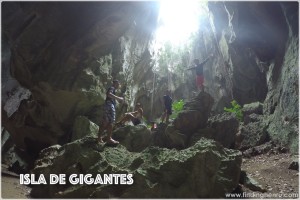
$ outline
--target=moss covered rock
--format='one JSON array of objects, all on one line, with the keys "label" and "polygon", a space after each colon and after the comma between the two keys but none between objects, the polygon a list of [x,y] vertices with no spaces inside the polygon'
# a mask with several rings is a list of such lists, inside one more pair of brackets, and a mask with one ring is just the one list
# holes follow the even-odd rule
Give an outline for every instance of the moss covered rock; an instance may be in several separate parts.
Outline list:
[{"label": "moss covered rock", "polygon": [[97,135],[99,127],[95,124],[92,122],[87,118],[83,116],[78,116],[75,120],[73,127],[72,137],[72,141],[74,141],[78,139],[80,139],[86,136],[92,136],[97,137]]},{"label": "moss covered rock", "polygon": [[225,193],[233,191],[238,184],[240,172],[241,159],[241,154],[239,151],[226,149],[212,140],[202,139],[193,146],[183,150],[168,149],[156,147],[149,147],[140,153],[130,152],[122,145],[111,147],[97,144],[92,137],[87,137],[62,146],[52,146],[42,151],[33,171],[34,174],[43,174],[47,178],[50,173],[55,174],[66,174],[67,176],[71,174],[91,174],[95,176],[98,174],[133,174],[133,184],[129,185],[111,184],[81,184],[73,185],[69,184],[63,185],[56,184],[34,185],[31,193],[33,197],[62,198],[109,198],[113,197],[118,198],[219,198],[224,197]]}]

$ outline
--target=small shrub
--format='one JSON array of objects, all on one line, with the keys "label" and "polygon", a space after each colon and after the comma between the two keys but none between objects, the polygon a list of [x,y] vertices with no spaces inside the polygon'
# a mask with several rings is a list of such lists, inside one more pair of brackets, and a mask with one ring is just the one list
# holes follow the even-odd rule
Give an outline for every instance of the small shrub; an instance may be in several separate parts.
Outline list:
[{"label": "small shrub", "polygon": [[183,110],[184,102],[182,98],[181,100],[177,101],[175,101],[172,105],[172,109],[176,112],[181,112],[179,111]]},{"label": "small shrub", "polygon": [[236,117],[239,121],[242,121],[243,118],[242,107],[234,100],[232,101],[231,102],[232,107],[230,108],[224,107],[224,111],[232,113],[234,113]]},{"label": "small shrub", "polygon": [[176,118],[179,112],[183,110],[184,102],[182,98],[181,100],[173,102],[172,105],[173,114],[169,117],[171,118]]}]

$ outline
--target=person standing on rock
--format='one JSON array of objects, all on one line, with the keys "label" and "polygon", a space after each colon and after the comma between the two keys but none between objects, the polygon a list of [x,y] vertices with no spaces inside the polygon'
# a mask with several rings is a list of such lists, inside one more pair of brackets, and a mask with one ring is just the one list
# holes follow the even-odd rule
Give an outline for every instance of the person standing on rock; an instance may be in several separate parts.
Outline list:
[{"label": "person standing on rock", "polygon": [[172,105],[173,101],[170,95],[171,91],[170,93],[170,90],[167,90],[166,95],[163,96],[164,100],[164,112],[161,118],[161,123],[163,123],[166,118],[166,123],[169,123],[169,117],[172,113]]},{"label": "person standing on rock", "polygon": [[106,94],[106,98],[104,106],[104,111],[102,123],[100,124],[98,134],[98,141],[99,143],[103,143],[103,137],[102,135],[105,129],[107,132],[106,142],[114,144],[118,144],[119,142],[115,140],[112,139],[112,134],[113,126],[115,121],[116,115],[115,106],[116,108],[116,100],[120,102],[124,102],[124,98],[115,95],[115,91],[119,88],[120,84],[118,80],[114,80],[113,82],[113,86],[109,87]]},{"label": "person standing on rock", "polygon": [[204,79],[203,68],[204,64],[208,61],[210,57],[212,57],[212,55],[206,58],[203,62],[199,63],[199,59],[194,59],[194,67],[192,67],[185,70],[190,70],[195,69],[196,73],[196,84],[198,91],[204,91]]}]

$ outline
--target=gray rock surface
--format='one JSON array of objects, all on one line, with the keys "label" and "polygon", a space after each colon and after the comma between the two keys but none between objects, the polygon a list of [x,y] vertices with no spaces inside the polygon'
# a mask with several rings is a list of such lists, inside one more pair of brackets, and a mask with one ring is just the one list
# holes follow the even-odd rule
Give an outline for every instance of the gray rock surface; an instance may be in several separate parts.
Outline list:
[{"label": "gray rock surface", "polygon": [[296,170],[299,171],[299,156],[297,155],[298,156],[294,156],[293,160],[288,169]]},{"label": "gray rock surface", "polygon": [[263,104],[259,102],[255,102],[248,104],[244,104],[242,110],[243,114],[246,115],[257,114],[262,115],[263,113]]},{"label": "gray rock surface", "polygon": [[255,180],[248,175],[245,171],[241,171],[240,182],[241,183],[246,187],[253,191],[265,192],[268,190],[265,188]]},{"label": "gray rock surface", "polygon": [[124,127],[119,128],[113,131],[113,138],[117,140],[124,146],[125,146],[128,151],[135,152],[140,152],[150,145],[151,141],[151,132],[144,124],[140,124],[135,126],[128,125]]},{"label": "gray rock surface", "polygon": [[179,130],[182,133],[186,135],[190,135],[198,129],[200,128],[204,128],[207,124],[207,122],[212,106],[214,102],[213,98],[207,93],[205,92],[200,92],[197,96],[190,101],[185,103],[183,111],[180,112],[177,117],[173,122],[175,129]]},{"label": "gray rock surface", "polygon": [[98,136],[98,132],[99,128],[97,125],[92,122],[87,118],[83,116],[78,116],[75,120],[73,127],[72,137],[71,141],[76,141],[74,140],[80,139],[86,136],[91,136],[96,137]]},{"label": "gray rock surface", "polygon": [[269,137],[267,131],[267,127],[262,120],[257,122],[248,123],[247,125],[242,125],[240,128],[240,134],[241,140],[240,147],[238,147],[242,150],[245,150],[252,147],[258,146],[268,141],[269,139]]},{"label": "gray rock surface", "polygon": [[[137,94],[129,90],[126,86],[133,88],[138,80],[133,76],[134,70],[143,79],[140,72],[149,69],[150,56],[148,48],[152,33],[156,25],[157,9],[157,2],[4,2],[3,7],[3,21],[2,25],[4,44],[3,54],[5,78],[3,84],[5,88],[5,98],[2,124],[13,136],[14,141],[18,147],[25,149],[32,145],[47,147],[56,144],[69,142],[74,121],[79,116],[85,116],[95,123],[99,123],[102,111],[101,107],[104,102],[106,89],[110,86],[112,79],[118,78],[124,86],[118,91],[118,95],[126,96],[126,100],[134,102],[131,98]],[[14,88],[10,76],[25,89],[21,92],[13,93],[9,89]],[[121,110],[127,108],[120,106],[117,113]],[[15,96],[21,96],[17,102]],[[24,143],[25,139],[31,142]],[[135,79],[135,83],[130,81]]]},{"label": "gray rock surface", "polygon": [[189,148],[182,150],[169,149],[154,147],[147,148],[140,153],[128,152],[122,144],[115,147],[102,146],[101,151],[93,138],[87,137],[62,146],[53,146],[43,150],[35,164],[35,168],[31,171],[35,174],[44,174],[46,178],[50,173],[55,174],[103,174],[133,174],[133,185],[78,185],[49,185],[34,185],[31,193],[33,197],[46,198],[120,198],[219,198],[224,197],[225,193],[233,191],[238,185],[240,172],[241,158],[241,154],[239,151],[226,149],[215,142],[207,139],[202,139],[193,146]]},{"label": "gray rock surface", "polygon": [[233,148],[235,143],[236,135],[238,131],[239,126],[239,122],[233,114],[227,113],[222,113],[224,114],[217,115],[210,118],[209,117],[208,127],[214,128],[215,132],[215,133],[212,138],[217,141],[221,143],[224,147],[229,148]]}]

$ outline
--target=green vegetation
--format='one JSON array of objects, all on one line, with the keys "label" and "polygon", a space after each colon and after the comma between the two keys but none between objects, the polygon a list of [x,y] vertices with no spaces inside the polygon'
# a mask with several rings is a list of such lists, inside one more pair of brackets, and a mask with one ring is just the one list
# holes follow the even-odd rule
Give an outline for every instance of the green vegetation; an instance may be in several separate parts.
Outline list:
[{"label": "green vegetation", "polygon": [[230,108],[224,107],[224,111],[232,113],[234,113],[236,117],[239,121],[242,121],[243,118],[242,107],[234,100],[232,101],[231,102],[232,107]]},{"label": "green vegetation", "polygon": [[172,43],[168,41],[161,45],[161,47],[157,49],[154,53],[153,57],[154,73],[157,73],[163,76],[167,76],[168,73],[174,73],[182,76],[179,76],[182,80],[184,76],[184,70],[189,66],[190,58],[190,54],[194,48],[197,34],[195,33],[190,35],[190,37],[186,43],[179,46],[173,45]]},{"label": "green vegetation", "polygon": [[181,100],[173,102],[172,105],[173,114],[169,117],[171,118],[176,118],[179,112],[183,110],[184,102],[182,98]]},{"label": "green vegetation", "polygon": [[179,111],[183,110],[184,102],[182,98],[181,100],[173,102],[172,107],[172,108],[175,112],[179,112]]}]

